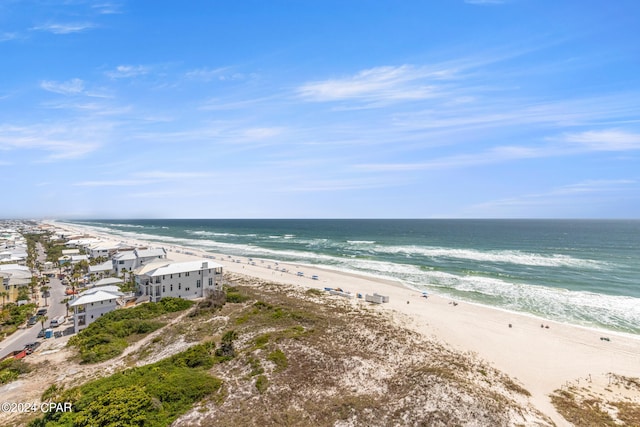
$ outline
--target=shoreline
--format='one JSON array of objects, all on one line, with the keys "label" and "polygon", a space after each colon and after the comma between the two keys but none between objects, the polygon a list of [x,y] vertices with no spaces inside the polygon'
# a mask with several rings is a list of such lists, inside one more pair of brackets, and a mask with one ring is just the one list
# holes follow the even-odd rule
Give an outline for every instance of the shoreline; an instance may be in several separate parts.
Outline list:
[{"label": "shoreline", "polygon": [[214,256],[216,261],[227,261],[227,257],[235,259],[239,258],[261,260],[291,266],[304,266],[305,268],[334,273],[355,278],[366,279],[386,285],[397,287],[421,294],[427,292],[430,297],[436,295],[440,298],[515,315],[527,317],[543,323],[551,323],[583,329],[605,335],[613,335],[626,338],[640,340],[640,334],[617,329],[612,329],[594,324],[582,324],[573,322],[569,320],[562,320],[547,318],[539,314],[506,308],[477,301],[469,300],[439,293],[437,291],[418,289],[397,279],[393,279],[364,272],[350,271],[320,264],[312,264],[300,262],[283,261],[270,257],[239,255],[230,255],[220,252],[212,252],[204,249],[172,243],[141,238],[112,235],[107,231],[96,231],[92,226],[63,222],[56,220],[44,220],[40,222],[61,228],[67,227],[70,231],[89,234],[93,237],[99,237],[104,240],[121,243],[129,244],[133,246],[151,246],[176,249],[172,253],[187,256]]},{"label": "shoreline", "polygon": [[[72,224],[53,222],[54,227],[86,233],[106,240],[136,245],[161,246],[167,249],[167,258],[176,261],[215,256],[214,261],[222,264],[225,271],[273,282],[309,288],[339,287],[352,292],[354,305],[363,305],[371,309],[392,311],[394,320],[399,324],[461,352],[471,352],[521,383],[531,394],[530,400],[540,410],[551,417],[559,425],[570,425],[557,414],[548,396],[556,390],[589,380],[588,387],[605,393],[610,381],[609,373],[637,378],[640,364],[640,336],[544,319],[536,316],[465,301],[451,299],[431,293],[425,299],[420,291],[409,288],[402,283],[339,271],[319,266],[255,258],[255,265],[250,264],[246,256],[230,256],[177,245],[143,240],[122,238]],[[375,305],[354,297],[356,293],[375,293],[390,296],[389,303]],[[612,391],[640,403],[640,396],[622,389]],[[290,270],[286,273],[274,269],[275,263]],[[603,341],[601,337],[611,335],[611,341]],[[312,280],[311,275],[317,275],[319,280]],[[296,275],[303,269],[304,277]]]}]

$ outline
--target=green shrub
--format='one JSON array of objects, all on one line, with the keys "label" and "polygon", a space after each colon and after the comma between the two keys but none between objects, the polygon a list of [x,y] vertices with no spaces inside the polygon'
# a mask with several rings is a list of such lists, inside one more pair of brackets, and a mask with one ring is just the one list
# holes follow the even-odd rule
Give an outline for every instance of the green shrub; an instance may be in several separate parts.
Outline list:
[{"label": "green shrub", "polygon": [[160,302],[144,304],[133,308],[116,310],[106,314],[98,319],[78,334],[69,340],[68,345],[78,347],[82,363],[94,363],[104,361],[119,355],[128,345],[127,337],[148,334],[162,327],[163,323],[151,320],[164,314],[184,310],[192,306],[194,302],[177,298],[163,298]]},{"label": "green shrub", "polygon": [[288,364],[288,361],[286,356],[282,350],[278,349],[272,352],[267,356],[267,360],[273,362],[276,366],[276,371],[281,371],[287,368]]},{"label": "green shrub", "polygon": [[229,330],[223,335],[221,344],[219,348],[215,350],[215,355],[218,361],[222,362],[233,359],[235,356],[235,350],[233,346],[233,342],[237,337],[238,333],[233,330]]},{"label": "green shrub", "polygon": [[253,377],[254,376],[259,375],[264,373],[264,369],[261,364],[259,359],[251,357],[247,360],[251,368],[251,372],[250,372],[249,376]]},{"label": "green shrub", "polygon": [[19,376],[21,374],[27,373],[31,371],[31,367],[26,363],[22,360],[12,359],[14,358],[10,358],[0,362],[0,384],[5,384],[16,380]]},{"label": "green shrub", "polygon": [[150,420],[149,412],[153,407],[152,397],[141,387],[137,385],[132,385],[125,388],[114,388],[90,402],[75,418],[74,425],[80,427],[91,427],[96,425],[105,426],[138,426],[147,425]]},{"label": "green shrub", "polygon": [[205,343],[196,345],[177,355],[171,357],[170,360],[175,366],[192,368],[201,367],[205,369],[210,369],[214,364],[214,359],[211,353],[214,347],[214,343],[212,342]]},{"label": "green shrub", "polygon": [[55,400],[59,397],[63,389],[62,385],[60,387],[56,384],[52,384],[51,386],[46,389],[43,393],[41,397],[42,402]]},{"label": "green shrub", "polygon": [[94,426],[142,426],[157,427],[170,425],[176,418],[191,408],[193,404],[218,391],[222,385],[222,381],[209,375],[205,370],[209,363],[202,363],[202,357],[214,344],[206,343],[191,348],[170,358],[145,366],[126,370],[107,377],[92,381],[80,386],[61,392],[54,401],[73,403],[73,412],[50,412],[28,424],[32,427]]},{"label": "green shrub", "polygon": [[266,376],[262,375],[261,375],[257,377],[255,385],[259,393],[262,394],[267,390],[269,383],[268,385],[268,380]]},{"label": "green shrub", "polygon": [[270,337],[271,339],[271,334],[267,333],[264,334],[259,336],[255,339],[255,348],[262,348],[269,343]]},{"label": "green shrub", "polygon": [[241,293],[237,288],[233,287],[228,287],[225,289],[226,297],[226,301],[230,303],[241,303],[246,301],[250,298],[248,296]]}]

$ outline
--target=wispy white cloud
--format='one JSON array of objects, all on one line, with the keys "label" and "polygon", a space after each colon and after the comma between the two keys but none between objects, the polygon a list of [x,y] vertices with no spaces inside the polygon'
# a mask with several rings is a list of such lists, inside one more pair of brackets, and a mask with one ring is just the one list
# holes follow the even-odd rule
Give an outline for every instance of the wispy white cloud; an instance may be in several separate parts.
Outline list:
[{"label": "wispy white cloud", "polygon": [[118,3],[110,2],[101,3],[92,5],[92,8],[99,13],[104,15],[111,14],[118,14],[122,13],[122,5]]},{"label": "wispy white cloud", "polygon": [[134,110],[131,105],[121,106],[113,106],[98,102],[48,102],[41,104],[47,108],[57,110],[73,110],[82,113],[88,114],[92,117],[123,116],[128,115]]},{"label": "wispy white cloud", "polygon": [[203,68],[198,68],[187,71],[184,76],[190,80],[195,80],[207,82],[214,81],[239,81],[243,80],[254,79],[258,77],[258,74],[254,73],[243,73],[234,71],[233,67],[221,67],[215,68],[201,67]]},{"label": "wispy white cloud", "polygon": [[155,181],[149,181],[133,179],[128,180],[94,180],[77,182],[71,185],[77,186],[88,187],[119,187],[124,186],[126,187],[131,186],[135,186],[153,183]]},{"label": "wispy white cloud", "polygon": [[88,22],[82,23],[51,23],[38,26],[32,27],[31,30],[48,32],[55,34],[68,34],[82,32],[96,27],[96,25],[92,23]]},{"label": "wispy white cloud", "polygon": [[17,33],[9,32],[2,32],[4,33],[0,33],[0,42],[3,42],[17,39],[18,38],[18,34]]},{"label": "wispy white cloud", "polygon": [[185,73],[185,77],[188,79],[205,81],[218,80],[224,80],[225,73],[230,69],[227,67],[223,67],[219,68],[200,68],[189,71]]},{"label": "wispy white cloud", "polygon": [[200,142],[207,145],[214,144],[228,144],[237,147],[244,145],[248,147],[256,144],[263,145],[272,143],[276,144],[280,141],[278,137],[282,137],[288,132],[288,128],[275,126],[271,127],[259,127],[247,126],[242,123],[231,121],[215,121],[200,127],[191,129],[160,132],[142,132],[130,135],[136,139],[158,142],[174,143],[179,140],[188,143]]},{"label": "wispy white cloud", "polygon": [[165,184],[170,182],[175,183],[179,183],[186,180],[196,180],[213,177],[215,174],[211,172],[175,171],[170,171],[157,170],[153,171],[134,172],[129,177],[122,179],[88,180],[84,181],[80,181],[73,184],[74,186],[89,187],[127,187],[144,186],[152,184]]},{"label": "wispy white cloud", "polygon": [[295,193],[323,192],[346,191],[361,190],[392,187],[398,185],[381,177],[364,177],[360,178],[347,178],[325,179],[300,179],[296,183],[281,185],[270,190],[271,192],[282,193],[286,192]]},{"label": "wispy white cloud", "polygon": [[45,81],[40,82],[40,87],[45,90],[56,93],[66,95],[75,95],[83,93],[85,87],[84,83],[81,79],[75,78],[65,82]]},{"label": "wispy white cloud", "polygon": [[172,180],[193,179],[206,178],[214,176],[215,174],[208,172],[182,172],[160,171],[147,171],[143,172],[139,172],[134,174],[136,177],[153,179],[160,180]]},{"label": "wispy white cloud", "polygon": [[205,101],[200,108],[201,110],[216,111],[234,110],[254,107],[265,102],[278,99],[276,96],[269,96],[267,97],[262,97],[240,100],[228,100],[217,98],[212,98]]},{"label": "wispy white cloud", "polygon": [[568,143],[576,145],[590,151],[623,151],[636,150],[640,149],[640,133],[634,133],[618,129],[608,129],[606,130],[588,131],[577,133],[568,133],[562,136],[562,139]]},{"label": "wispy white cloud", "polygon": [[140,65],[118,65],[115,70],[108,71],[104,74],[113,79],[130,78],[148,74],[150,70],[149,67],[144,66]]},{"label": "wispy white cloud", "polygon": [[342,78],[311,82],[304,84],[297,88],[297,93],[300,98],[310,101],[321,102],[349,100],[376,101],[413,100],[424,99],[435,96],[436,88],[428,84],[424,79],[438,80],[449,77],[449,70],[431,70],[410,65],[388,66],[377,67],[361,71],[352,76]]},{"label": "wispy white cloud", "polygon": [[504,208],[524,208],[565,205],[577,204],[579,200],[583,200],[589,204],[593,204],[594,200],[593,195],[610,196],[615,196],[621,193],[627,193],[634,190],[639,184],[637,180],[629,179],[593,179],[557,187],[545,192],[526,194],[514,197],[498,199],[476,204],[467,208],[471,212],[505,212]]},{"label": "wispy white cloud", "polygon": [[110,125],[102,123],[87,123],[82,120],[48,124],[32,124],[28,126],[19,126],[4,124],[0,124],[0,150],[39,150],[48,153],[46,157],[39,160],[37,158],[33,161],[54,161],[81,158],[100,148],[110,131]]},{"label": "wispy white cloud", "polygon": [[554,142],[546,145],[524,146],[513,145],[509,146],[496,146],[483,151],[441,157],[422,162],[408,162],[359,164],[354,167],[357,169],[372,171],[404,171],[446,169],[499,163],[534,158],[543,158],[573,155],[597,151],[608,151],[612,152],[640,150],[640,134],[616,130],[601,130],[569,134],[545,139]]}]

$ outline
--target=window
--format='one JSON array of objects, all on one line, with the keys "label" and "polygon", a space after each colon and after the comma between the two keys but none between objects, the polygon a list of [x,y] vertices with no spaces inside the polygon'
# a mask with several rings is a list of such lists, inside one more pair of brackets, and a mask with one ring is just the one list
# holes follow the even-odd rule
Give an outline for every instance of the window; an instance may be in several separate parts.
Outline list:
[{"label": "window", "polygon": [[190,273],[188,271],[187,273],[186,271],[185,276],[188,277]]},{"label": "window", "polygon": [[179,273],[178,275],[179,279],[181,277],[181,273]]},{"label": "window", "polygon": [[213,278],[209,278],[208,281],[208,285],[211,286],[213,285]]},{"label": "window", "polygon": [[198,279],[196,283],[197,288],[200,288],[201,286],[201,280]]},{"label": "window", "polygon": [[170,284],[170,291],[173,292],[173,284]]},{"label": "window", "polygon": [[124,260],[119,260],[118,263],[119,265],[123,265],[125,263]]},{"label": "window", "polygon": [[166,292],[165,285],[163,285],[162,288],[162,292],[165,293]]},{"label": "window", "polygon": [[181,283],[179,283],[178,286],[178,290],[181,290]]}]

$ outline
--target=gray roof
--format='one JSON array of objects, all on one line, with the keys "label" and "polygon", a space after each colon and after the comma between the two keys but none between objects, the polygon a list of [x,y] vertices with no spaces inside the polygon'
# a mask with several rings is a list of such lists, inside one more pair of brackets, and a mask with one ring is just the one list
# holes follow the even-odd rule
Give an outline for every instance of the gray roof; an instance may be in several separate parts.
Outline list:
[{"label": "gray roof", "polygon": [[104,271],[109,271],[113,269],[113,265],[111,260],[109,260],[103,263],[91,266],[89,266],[89,271],[90,273]]},{"label": "gray roof", "polygon": [[135,252],[137,256],[137,257],[141,258],[166,256],[166,251],[162,248],[158,248],[160,249],[136,249]]},{"label": "gray roof", "polygon": [[119,252],[113,256],[114,261],[115,260],[135,260],[136,258],[134,251],[122,251],[124,252]]},{"label": "gray roof", "polygon": [[107,277],[109,278],[104,278],[94,283],[94,286],[97,287],[109,285],[112,285],[118,283],[123,283],[123,280],[118,278],[112,277]]},{"label": "gray roof", "polygon": [[147,272],[146,275],[151,277],[188,272],[198,271],[204,269],[222,268],[222,265],[206,259],[194,260],[196,261],[178,262],[170,263],[156,268]]},{"label": "gray roof", "polygon": [[97,290],[99,291],[93,293],[84,295],[79,297],[69,304],[70,307],[74,307],[91,303],[110,300],[118,298],[120,296],[113,293],[102,290]]}]

